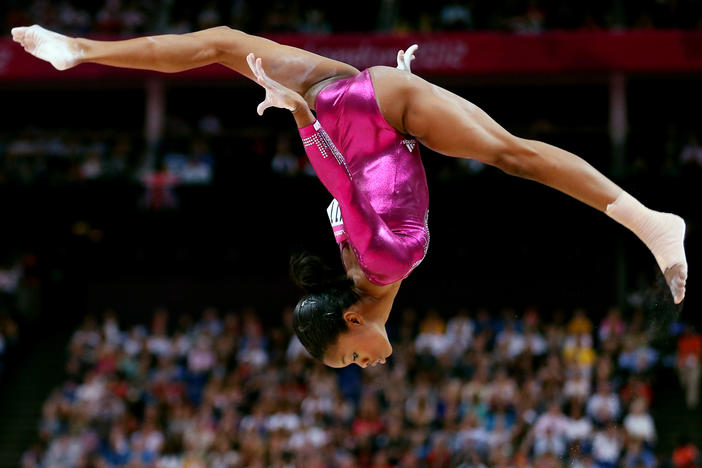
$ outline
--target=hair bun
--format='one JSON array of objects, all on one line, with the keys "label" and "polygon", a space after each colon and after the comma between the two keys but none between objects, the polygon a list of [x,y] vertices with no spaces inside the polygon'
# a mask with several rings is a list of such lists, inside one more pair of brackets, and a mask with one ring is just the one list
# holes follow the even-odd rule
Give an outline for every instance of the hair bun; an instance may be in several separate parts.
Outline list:
[{"label": "hair bun", "polygon": [[302,289],[307,293],[314,293],[325,289],[331,283],[330,278],[333,277],[331,270],[323,261],[320,257],[304,252],[292,256],[290,262],[290,275],[296,285]]}]

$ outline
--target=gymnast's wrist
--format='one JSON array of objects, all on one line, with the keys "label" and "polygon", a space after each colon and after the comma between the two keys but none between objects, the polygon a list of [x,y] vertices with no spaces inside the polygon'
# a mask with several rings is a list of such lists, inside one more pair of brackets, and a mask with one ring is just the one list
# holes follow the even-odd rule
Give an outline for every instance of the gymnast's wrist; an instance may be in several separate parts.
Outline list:
[{"label": "gymnast's wrist", "polygon": [[295,119],[298,128],[302,128],[313,124],[316,120],[309,107],[305,101],[301,99],[302,100],[297,101],[294,108],[290,111]]}]

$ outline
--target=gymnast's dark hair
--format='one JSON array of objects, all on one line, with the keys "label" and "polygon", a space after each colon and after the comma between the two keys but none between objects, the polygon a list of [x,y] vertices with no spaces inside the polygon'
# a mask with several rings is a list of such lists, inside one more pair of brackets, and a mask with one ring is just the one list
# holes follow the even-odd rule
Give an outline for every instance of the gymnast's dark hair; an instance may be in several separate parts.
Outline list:
[{"label": "gymnast's dark hair", "polygon": [[315,358],[321,360],[329,346],[333,345],[337,340],[339,335],[348,329],[342,312],[359,300],[359,296],[354,287],[354,282],[344,274],[336,274],[318,257],[305,252],[292,256],[290,262],[290,275],[294,282],[305,291],[305,295],[298,303],[294,310],[293,319],[293,328],[298,338],[309,353]]}]

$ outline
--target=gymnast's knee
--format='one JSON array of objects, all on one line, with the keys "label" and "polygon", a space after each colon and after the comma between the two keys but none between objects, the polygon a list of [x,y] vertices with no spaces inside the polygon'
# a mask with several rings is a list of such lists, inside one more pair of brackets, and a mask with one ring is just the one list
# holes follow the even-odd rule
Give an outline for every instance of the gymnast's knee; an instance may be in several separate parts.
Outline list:
[{"label": "gymnast's knee", "polygon": [[206,29],[195,34],[199,35],[205,39],[210,47],[217,52],[218,56],[232,53],[236,47],[236,46],[241,44],[241,39],[249,35],[245,32],[223,25]]},{"label": "gymnast's knee", "polygon": [[514,138],[504,143],[494,154],[494,165],[507,174],[523,178],[534,179],[538,179],[540,171],[542,159],[540,153],[526,140],[518,138]]}]

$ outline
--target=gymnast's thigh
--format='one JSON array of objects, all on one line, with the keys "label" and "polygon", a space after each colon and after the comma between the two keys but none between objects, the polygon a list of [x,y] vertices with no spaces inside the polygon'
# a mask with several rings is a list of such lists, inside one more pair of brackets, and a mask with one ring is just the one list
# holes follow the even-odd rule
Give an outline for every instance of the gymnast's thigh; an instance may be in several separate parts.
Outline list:
[{"label": "gymnast's thigh", "polygon": [[[265,38],[248,34],[228,27],[221,27],[210,30],[210,39],[215,45],[220,55],[219,63],[232,69],[256,81],[246,61],[247,54],[252,53],[258,58],[262,59],[264,70],[274,80],[308,98],[309,91],[314,89],[319,83],[355,76],[360,71],[350,65],[297,48],[281,44]],[[313,105],[316,94],[311,99]]]},{"label": "gymnast's thigh", "polygon": [[520,139],[509,133],[476,105],[453,93],[429,82],[413,74],[387,67],[375,67],[371,70],[377,99],[381,112],[388,123],[400,132],[412,135],[424,145],[437,152],[448,156],[464,158],[473,158],[488,164],[495,165],[500,156],[519,143]]}]

